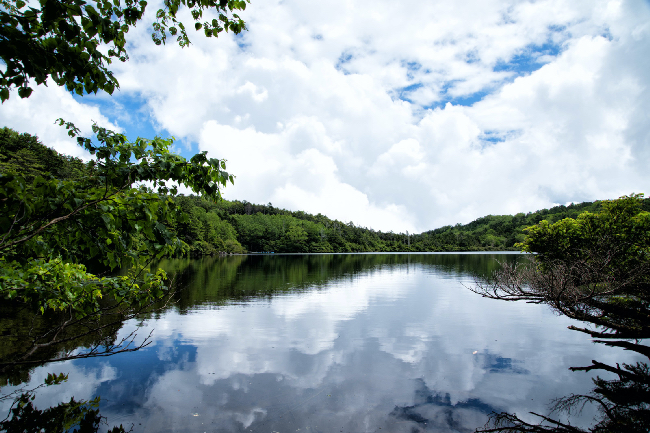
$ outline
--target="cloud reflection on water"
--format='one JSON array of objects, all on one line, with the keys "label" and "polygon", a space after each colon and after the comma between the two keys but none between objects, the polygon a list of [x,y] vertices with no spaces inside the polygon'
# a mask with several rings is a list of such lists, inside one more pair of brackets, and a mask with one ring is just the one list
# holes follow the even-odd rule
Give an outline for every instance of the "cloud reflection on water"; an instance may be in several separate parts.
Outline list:
[{"label": "cloud reflection on water", "polygon": [[[484,300],[461,285],[472,282],[471,276],[441,272],[423,263],[406,266],[381,266],[364,269],[307,289],[219,305],[205,303],[186,310],[171,309],[144,324],[140,336],[155,328],[153,344],[140,352],[84,362],[85,368],[112,368],[116,376],[103,381],[85,382],[102,397],[102,411],[111,425],[135,423],[136,431],[323,431],[470,431],[484,424],[490,410],[505,410],[523,415],[530,411],[546,413],[549,400],[568,394],[588,391],[591,387],[590,374],[568,372],[569,366],[586,365],[594,358],[604,361],[633,360],[633,355],[593,345],[585,335],[567,330],[570,320],[553,314],[545,306]],[[86,381],[86,376],[74,373],[66,387]],[[127,333],[136,328],[136,322],[128,322],[120,332]],[[593,414],[586,410],[583,419],[588,421]]]}]

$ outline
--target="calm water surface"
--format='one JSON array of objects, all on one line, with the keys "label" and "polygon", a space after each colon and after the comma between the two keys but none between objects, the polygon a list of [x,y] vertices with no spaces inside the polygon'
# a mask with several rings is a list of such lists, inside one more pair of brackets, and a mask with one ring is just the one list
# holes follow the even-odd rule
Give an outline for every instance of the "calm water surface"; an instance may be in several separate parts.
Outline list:
[{"label": "calm water surface", "polygon": [[[177,282],[184,288],[173,305],[152,317],[125,323],[119,335],[125,335],[138,327],[140,340],[153,331],[151,345],[137,352],[39,367],[31,375],[36,385],[51,371],[70,373],[68,383],[44,389],[36,398],[36,406],[54,405],[73,396],[78,400],[101,395],[101,411],[110,426],[122,424],[136,432],[467,432],[484,425],[490,412],[497,411],[548,413],[548,403],[555,398],[592,389],[591,374],[569,371],[567,367],[588,365],[592,359],[614,362],[633,361],[633,356],[614,349],[594,345],[586,335],[565,329],[574,322],[554,314],[546,306],[486,300],[468,290],[476,278],[490,274],[501,261],[524,260],[523,256],[511,254],[352,254],[344,255],[285,255],[245,256],[167,261],[161,266],[177,274]],[[594,414],[587,409],[581,421],[588,422]]]}]

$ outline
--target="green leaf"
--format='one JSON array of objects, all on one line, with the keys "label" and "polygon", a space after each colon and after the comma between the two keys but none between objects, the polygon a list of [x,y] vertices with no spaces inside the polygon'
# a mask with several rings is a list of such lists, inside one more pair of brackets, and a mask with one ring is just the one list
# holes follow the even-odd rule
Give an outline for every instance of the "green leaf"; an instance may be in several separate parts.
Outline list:
[{"label": "green leaf", "polygon": [[22,98],[28,98],[32,93],[33,91],[34,90],[28,87],[19,87],[18,90],[18,95]]}]

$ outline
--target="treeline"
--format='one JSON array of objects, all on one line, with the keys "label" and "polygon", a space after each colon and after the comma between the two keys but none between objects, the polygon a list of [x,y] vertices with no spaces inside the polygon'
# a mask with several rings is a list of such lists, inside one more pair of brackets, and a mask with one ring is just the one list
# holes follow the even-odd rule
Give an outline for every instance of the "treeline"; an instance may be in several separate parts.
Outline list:
[{"label": "treeline", "polygon": [[67,180],[79,179],[88,175],[93,168],[93,163],[85,163],[78,158],[62,155],[39,142],[37,137],[26,134],[21,134],[9,128],[5,127],[0,130],[0,171],[4,174],[21,174],[30,182],[38,175],[45,177],[51,176],[58,179]]},{"label": "treeline", "polygon": [[[212,203],[195,196],[179,196],[175,199],[189,215],[189,222],[173,227],[181,238],[191,246],[193,255],[213,254],[217,251],[234,252],[316,253],[345,252],[492,251],[517,250],[516,243],[523,241],[525,235],[524,228],[545,220],[553,222],[569,217],[574,218],[583,211],[598,211],[600,202],[575,204],[555,207],[525,214],[486,216],[464,225],[446,226],[419,234],[410,234],[378,231],[331,219],[321,214],[314,215],[299,211],[290,211],[272,206],[272,204],[258,205],[242,201],[225,201]],[[645,205],[650,208],[650,202],[646,198]]]},{"label": "treeline", "polygon": [[[566,218],[574,218],[583,211],[597,212],[600,207],[599,202],[589,202],[513,215],[489,215],[464,225],[447,226],[417,234],[382,232],[331,219],[321,214],[314,215],[299,211],[291,211],[275,207],[270,203],[262,205],[241,201],[223,201],[215,203],[196,196],[179,195],[172,198],[187,216],[173,221],[170,228],[188,245],[188,254],[192,256],[254,252],[297,253],[374,252],[399,252],[490,251],[517,250],[516,244],[525,238],[524,229],[543,220],[553,222]],[[7,127],[0,131],[0,170],[4,173],[20,172],[31,177],[38,175],[69,179],[93,175],[94,163],[84,163],[79,159],[61,155],[40,143],[37,138],[27,134],[20,134]],[[650,198],[643,201],[645,210],[650,210]]]}]

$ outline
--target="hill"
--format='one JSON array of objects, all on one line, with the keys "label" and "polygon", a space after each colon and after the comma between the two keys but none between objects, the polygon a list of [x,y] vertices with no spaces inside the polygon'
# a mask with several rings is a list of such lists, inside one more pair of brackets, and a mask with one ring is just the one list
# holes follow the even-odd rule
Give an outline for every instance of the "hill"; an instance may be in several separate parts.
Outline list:
[{"label": "hill", "polygon": [[[209,253],[210,247],[204,243],[216,245],[210,238],[212,230],[224,233],[227,226],[228,239],[238,242],[247,252],[291,252],[296,253],[319,252],[346,252],[491,251],[518,250],[514,245],[525,238],[524,228],[545,220],[552,222],[569,217],[573,218],[583,211],[596,212],[600,207],[600,202],[590,202],[554,207],[524,214],[510,215],[488,215],[464,225],[447,226],[417,234],[410,234],[378,231],[331,219],[321,214],[314,215],[299,211],[291,211],[275,207],[270,204],[258,205],[242,201],[225,201],[218,203],[210,203],[198,197],[179,196],[175,198],[190,215],[189,223],[175,228],[184,240],[193,247],[195,254]],[[643,202],[650,209],[650,199]]]},{"label": "hill", "polygon": [[[524,228],[545,220],[554,222],[564,218],[573,218],[583,211],[597,212],[601,202],[588,202],[512,215],[488,215],[464,225],[447,226],[417,234],[382,232],[331,219],[321,214],[314,215],[300,211],[291,211],[275,207],[270,203],[262,205],[241,201],[223,201],[215,203],[199,197],[178,195],[173,199],[185,212],[188,217],[172,222],[171,227],[189,246],[190,255],[197,256],[224,253],[267,252],[284,253],[370,252],[487,251],[517,250],[516,244],[525,238]],[[20,172],[31,177],[38,175],[51,176],[73,180],[79,176],[92,174],[93,165],[71,157],[61,155],[45,146],[35,137],[5,128],[0,131],[0,173]],[[650,211],[650,199],[644,199],[644,209]]]}]

